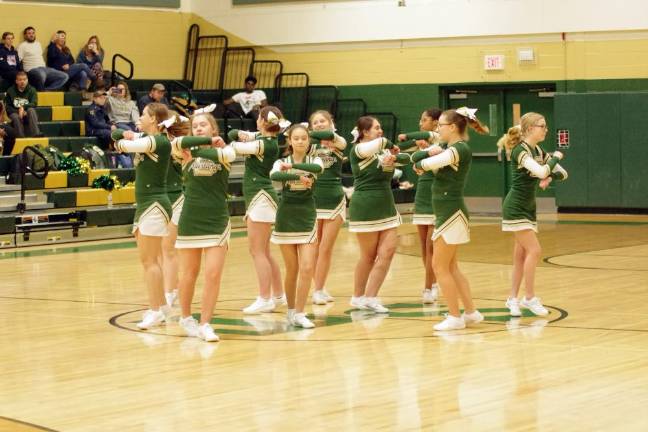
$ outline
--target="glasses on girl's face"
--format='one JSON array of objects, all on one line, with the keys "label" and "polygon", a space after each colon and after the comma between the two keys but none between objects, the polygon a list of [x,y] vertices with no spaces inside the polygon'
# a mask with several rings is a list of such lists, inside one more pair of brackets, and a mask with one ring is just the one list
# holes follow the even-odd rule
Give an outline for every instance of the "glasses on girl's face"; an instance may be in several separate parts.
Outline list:
[{"label": "glasses on girl's face", "polygon": [[534,127],[538,127],[542,129],[547,129],[547,124],[536,124],[538,125],[534,125]]}]

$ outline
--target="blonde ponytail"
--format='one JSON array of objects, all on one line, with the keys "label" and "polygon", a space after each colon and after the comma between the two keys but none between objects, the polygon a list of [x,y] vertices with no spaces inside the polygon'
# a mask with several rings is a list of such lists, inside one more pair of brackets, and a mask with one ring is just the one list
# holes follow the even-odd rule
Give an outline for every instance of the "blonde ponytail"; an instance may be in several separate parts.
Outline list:
[{"label": "blonde ponytail", "polygon": [[518,124],[508,129],[507,133],[505,134],[498,140],[497,145],[498,149],[503,149],[509,152],[522,141],[522,137],[521,128]]}]

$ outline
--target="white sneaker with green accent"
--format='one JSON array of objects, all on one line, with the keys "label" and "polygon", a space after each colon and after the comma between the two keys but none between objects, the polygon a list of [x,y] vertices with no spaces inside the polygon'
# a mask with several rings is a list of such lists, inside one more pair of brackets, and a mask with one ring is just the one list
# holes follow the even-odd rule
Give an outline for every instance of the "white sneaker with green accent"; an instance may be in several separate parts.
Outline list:
[{"label": "white sneaker with green accent", "polygon": [[382,305],[380,299],[376,297],[366,297],[365,305],[366,309],[370,310],[376,313],[389,313],[389,309],[387,308]]},{"label": "white sneaker with green accent", "polygon": [[179,324],[181,327],[189,337],[197,337],[198,333],[199,323],[192,315],[186,317],[179,320]]},{"label": "white sneaker with green accent", "polygon": [[366,306],[366,297],[364,296],[360,296],[358,297],[352,296],[350,301],[350,305],[356,309],[364,310],[368,309]]},{"label": "white sneaker with green accent", "polygon": [[272,299],[275,305],[275,308],[278,308],[283,306],[287,306],[287,300],[286,295],[285,293],[280,296],[276,297],[273,297]]},{"label": "white sneaker with green accent", "polygon": [[142,321],[137,324],[138,329],[146,330],[159,325],[165,322],[166,317],[162,310],[155,311],[148,309],[143,315]]},{"label": "white sneaker with green accent", "polygon": [[521,317],[522,313],[520,309],[520,304],[517,298],[513,298],[509,297],[506,302],[506,305],[509,310],[512,317]]},{"label": "white sneaker with green accent", "polygon": [[430,289],[424,289],[422,295],[422,300],[423,304],[431,304],[435,302],[437,300],[438,296],[438,290],[436,293],[432,288]]},{"label": "white sneaker with green accent", "polygon": [[214,342],[219,341],[219,337],[215,333],[213,329],[209,323],[205,323],[198,327],[198,337],[203,340],[207,342]]},{"label": "white sneaker with green accent", "polygon": [[541,316],[545,316],[549,314],[549,312],[542,304],[538,297],[534,297],[528,300],[525,297],[520,300],[520,306],[527,308],[532,311],[536,315]]},{"label": "white sneaker with green accent", "polygon": [[307,318],[305,313],[295,313],[294,318],[294,325],[300,327],[307,329],[315,328],[315,324]]},{"label": "white sneaker with green accent", "polygon": [[465,323],[462,317],[456,317],[449,314],[445,314],[445,319],[441,322],[435,325],[434,324],[434,329],[438,331],[442,331],[459,330],[465,328]]},{"label": "white sneaker with green accent", "polygon": [[469,314],[463,313],[462,316],[464,322],[466,326],[468,326],[480,323],[484,320],[484,316],[477,310],[476,310]]}]

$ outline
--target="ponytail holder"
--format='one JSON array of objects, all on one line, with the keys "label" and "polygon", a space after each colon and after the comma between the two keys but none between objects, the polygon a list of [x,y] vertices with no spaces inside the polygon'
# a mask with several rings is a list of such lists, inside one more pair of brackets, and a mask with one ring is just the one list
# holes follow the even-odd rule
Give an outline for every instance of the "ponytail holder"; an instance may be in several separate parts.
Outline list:
[{"label": "ponytail holder", "polygon": [[281,133],[282,132],[285,131],[291,126],[291,122],[286,119],[282,119],[284,118],[280,119],[278,123],[280,128]]},{"label": "ponytail holder", "polygon": [[352,143],[357,143],[357,142],[359,138],[359,132],[357,128],[358,127],[354,127],[354,128],[351,132],[352,137],[353,135],[353,139]]},{"label": "ponytail holder", "polygon": [[280,120],[274,112],[270,111],[269,112],[267,116],[267,123],[271,125],[274,125],[279,124]]},{"label": "ponytail holder", "polygon": [[179,115],[178,118],[179,119],[181,123],[189,122],[190,120],[190,119],[181,115]]},{"label": "ponytail holder", "polygon": [[217,105],[218,104],[213,103],[205,107],[198,109],[194,111],[193,112],[194,115],[209,113],[213,112],[216,109]]},{"label": "ponytail holder", "polygon": [[457,109],[456,110],[457,114],[461,115],[469,119],[470,120],[477,121],[477,118],[475,114],[477,111],[477,109],[472,109],[464,106]]},{"label": "ponytail holder", "polygon": [[303,122],[298,124],[304,127],[304,128],[308,129],[309,127],[310,126],[308,122]]},{"label": "ponytail holder", "polygon": [[163,127],[167,129],[171,127],[175,122],[176,121],[176,117],[175,115],[165,120],[158,124],[158,127]]}]

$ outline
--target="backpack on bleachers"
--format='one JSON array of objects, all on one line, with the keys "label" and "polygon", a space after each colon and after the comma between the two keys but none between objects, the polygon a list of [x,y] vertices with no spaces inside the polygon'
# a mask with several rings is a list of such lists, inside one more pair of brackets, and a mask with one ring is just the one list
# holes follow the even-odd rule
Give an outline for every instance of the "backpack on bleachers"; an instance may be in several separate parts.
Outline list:
[{"label": "backpack on bleachers", "polygon": [[95,145],[85,145],[81,151],[81,157],[82,157],[90,162],[91,168],[96,169],[105,169],[109,168],[109,165],[107,157],[104,151],[99,147]]},{"label": "backpack on bleachers", "polygon": [[[50,172],[57,170],[61,160],[64,156],[60,150],[53,146],[44,146],[40,144],[35,144],[34,147],[44,156],[48,163]],[[39,157],[34,157],[33,152],[27,152],[27,163],[32,169],[38,172],[42,172],[44,169],[44,161]]]}]

